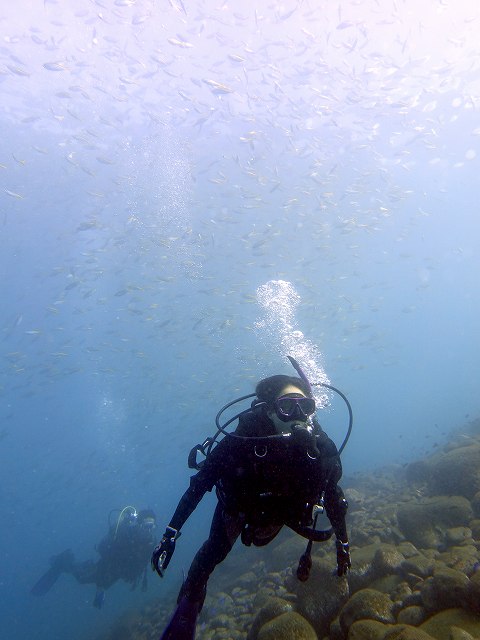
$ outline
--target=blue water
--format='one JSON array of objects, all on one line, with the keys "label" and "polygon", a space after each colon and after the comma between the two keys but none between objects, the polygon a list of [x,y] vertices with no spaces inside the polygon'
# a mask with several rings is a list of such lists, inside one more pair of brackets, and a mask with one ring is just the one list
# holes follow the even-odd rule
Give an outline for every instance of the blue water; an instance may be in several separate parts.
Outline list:
[{"label": "blue water", "polygon": [[[209,494],[187,524],[164,582],[152,575],[146,596],[115,584],[101,612],[92,607],[93,589],[64,576],[44,599],[34,599],[28,592],[53,555],[70,546],[80,560],[94,556],[94,546],[106,532],[108,511],[130,504],[154,509],[163,528],[188,484],[187,454],[192,446],[214,432],[214,416],[225,402],[252,391],[258,378],[290,372],[279,325],[265,324],[266,313],[256,298],[257,288],[273,280],[289,282],[299,296],[288,331],[301,331],[327,378],[347,395],[354,410],[354,430],[343,456],[344,474],[415,460],[441,445],[449,431],[479,416],[478,274],[480,269],[478,206],[479,10],[468,3],[377,3],[370,1],[339,4],[313,2],[243,3],[241,9],[211,0],[191,2],[107,1],[38,4],[22,0],[2,9],[0,155],[1,366],[0,371],[0,634],[18,640],[95,637],[124,611],[154,598],[172,597],[196,549],[207,533],[215,499]],[[348,416],[342,402],[333,397],[319,419],[338,444],[344,439]]]}]

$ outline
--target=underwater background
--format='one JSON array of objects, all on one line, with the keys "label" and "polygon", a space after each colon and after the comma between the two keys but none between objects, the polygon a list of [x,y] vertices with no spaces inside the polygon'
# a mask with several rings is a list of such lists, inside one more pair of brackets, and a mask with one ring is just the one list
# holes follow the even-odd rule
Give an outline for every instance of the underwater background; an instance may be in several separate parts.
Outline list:
[{"label": "underwater background", "polygon": [[[80,560],[95,556],[94,546],[106,533],[108,512],[128,505],[156,510],[160,536],[189,480],[188,451],[215,431],[214,416],[226,402],[252,392],[260,377],[293,371],[285,355],[295,355],[314,381],[328,380],[348,396],[354,411],[354,429],[342,457],[345,475],[413,461],[440,446],[450,431],[479,416],[479,297],[480,8],[475,3],[443,0],[231,2],[220,0],[20,0],[0,8],[0,285],[1,289],[0,334],[0,632],[3,639],[94,638],[128,609],[155,598],[173,598],[194,554],[207,535],[215,498],[208,494],[187,524],[164,581],[150,574],[146,595],[119,583],[109,590],[103,611],[92,608],[93,590],[64,575],[46,597],[34,600],[29,591],[52,555],[70,547]],[[349,417],[341,400],[329,395],[318,419],[339,447],[345,435]]]}]

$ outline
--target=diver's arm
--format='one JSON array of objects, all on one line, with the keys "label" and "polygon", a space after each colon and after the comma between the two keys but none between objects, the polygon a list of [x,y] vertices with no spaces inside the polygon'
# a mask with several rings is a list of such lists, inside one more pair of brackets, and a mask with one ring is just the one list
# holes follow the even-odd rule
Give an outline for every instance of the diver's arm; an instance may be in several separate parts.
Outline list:
[{"label": "diver's arm", "polygon": [[337,564],[337,572],[338,576],[346,575],[351,566],[347,528],[346,525],[346,513],[348,508],[348,504],[341,487],[337,484],[342,475],[342,468],[340,458],[337,450],[333,442],[329,438],[325,447],[328,456],[327,461],[327,484],[325,494],[325,505],[327,515],[332,525],[336,538]]},{"label": "diver's arm", "polygon": [[336,538],[337,572],[338,576],[345,576],[351,567],[351,563],[347,530],[346,523],[346,513],[348,505],[341,488],[336,484],[329,492],[327,488],[325,504],[327,515],[333,527]]},{"label": "diver's arm", "polygon": [[170,523],[167,527],[161,541],[154,549],[151,559],[151,563],[152,569],[162,577],[174,553],[176,541],[180,535],[180,531],[186,521],[198,505],[205,493],[213,488],[216,478],[212,472],[210,465],[205,464],[199,472],[191,478],[189,487],[185,492],[179,502]]},{"label": "diver's arm", "polygon": [[325,501],[326,511],[335,533],[337,539],[339,539],[343,542],[347,542],[348,538],[346,524],[346,513],[348,505],[341,488],[337,485],[336,485],[326,492]]},{"label": "diver's arm", "polygon": [[203,477],[202,471],[191,478],[189,487],[185,492],[179,502],[173,516],[170,521],[169,527],[179,532],[187,520],[196,508],[206,492],[212,490],[213,483],[208,482],[208,478]]}]

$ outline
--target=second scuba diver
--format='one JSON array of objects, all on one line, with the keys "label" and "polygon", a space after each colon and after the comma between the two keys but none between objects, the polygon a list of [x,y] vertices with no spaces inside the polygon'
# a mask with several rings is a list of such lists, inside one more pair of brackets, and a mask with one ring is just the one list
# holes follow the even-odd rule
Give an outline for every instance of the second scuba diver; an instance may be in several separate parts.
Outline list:
[{"label": "second scuba diver", "polygon": [[51,558],[50,567],[30,590],[32,594],[38,596],[45,595],[53,586],[62,573],[71,573],[80,584],[96,584],[96,591],[93,603],[95,607],[100,609],[103,605],[105,597],[105,591],[118,581],[122,580],[130,584],[133,590],[142,580],[142,590],[146,590],[147,584],[146,570],[154,541],[156,521],[154,512],[149,509],[137,511],[134,507],[128,506],[120,511],[118,518],[112,524],[109,517],[109,531],[96,547],[100,557],[96,560],[76,561],[73,552],[69,549]]},{"label": "second scuba diver", "polygon": [[[173,516],[151,558],[152,568],[162,577],[172,557],[181,529],[206,492],[216,487],[218,502],[214,513],[209,536],[195,556],[177,599],[177,607],[160,640],[192,640],[195,636],[196,620],[205,600],[207,582],[215,567],[225,559],[239,536],[245,545],[263,546],[271,542],[285,525],[309,540],[307,550],[300,560],[296,576],[303,581],[307,579],[311,563],[310,551],[313,541],[326,540],[335,532],[338,576],[346,575],[351,565],[345,517],[348,506],[338,482],[342,474],[339,452],[331,439],[327,436],[314,416],[316,407],[310,384],[294,359],[288,357],[301,377],[277,375],[263,379],[257,384],[255,393],[240,399],[256,396],[250,408],[231,419],[221,428],[218,422],[219,415],[237,400],[225,406],[217,416],[217,425],[225,437],[212,448],[215,437],[192,449],[189,465],[200,470],[190,479],[190,485],[180,500]],[[328,532],[315,529],[317,516],[324,508],[332,527]],[[204,452],[209,442],[208,454],[201,466],[191,461],[198,450]],[[222,430],[237,417],[239,422],[233,434]]]}]

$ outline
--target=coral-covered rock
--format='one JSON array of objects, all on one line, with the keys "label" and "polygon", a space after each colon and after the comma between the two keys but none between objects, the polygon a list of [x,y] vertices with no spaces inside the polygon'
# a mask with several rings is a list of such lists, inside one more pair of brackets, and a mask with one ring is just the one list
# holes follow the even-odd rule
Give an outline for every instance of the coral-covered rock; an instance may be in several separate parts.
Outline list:
[{"label": "coral-covered rock", "polygon": [[376,620],[360,620],[353,623],[350,628],[348,634],[348,640],[383,640],[385,634],[388,626]]},{"label": "coral-covered rock", "polygon": [[445,544],[447,529],[460,526],[467,526],[473,515],[470,503],[465,497],[458,495],[423,498],[420,502],[402,504],[397,511],[398,526],[407,539],[411,541],[417,548],[437,548]]},{"label": "coral-covered rock", "polygon": [[466,607],[471,611],[475,613],[480,615],[480,572],[478,569],[470,578],[468,587],[467,592],[467,596]]},{"label": "coral-covered rock", "polygon": [[400,624],[405,624],[413,626],[417,626],[421,624],[426,618],[426,612],[423,606],[414,605],[412,606],[408,606],[398,612],[397,621]]},{"label": "coral-covered rock", "polygon": [[393,611],[393,603],[389,596],[373,589],[367,588],[356,592],[346,603],[341,609],[339,617],[342,630],[346,633],[355,621],[365,619],[375,620],[386,624],[395,622]]},{"label": "coral-covered rock", "polygon": [[318,637],[311,625],[302,616],[295,612],[287,612],[266,623],[261,628],[257,636],[258,640],[318,640]]},{"label": "coral-covered rock", "polygon": [[475,515],[475,517],[480,519],[480,491],[477,491],[473,497],[471,501],[471,505]]},{"label": "coral-covered rock", "polygon": [[404,561],[401,566],[402,575],[403,575],[410,586],[413,587],[420,583],[424,579],[433,574],[435,563],[433,559],[427,557],[423,554],[420,553]]},{"label": "coral-covered rock", "polygon": [[440,612],[431,617],[418,628],[428,633],[438,640],[450,640],[451,636],[451,631],[453,627],[464,630],[469,633],[475,638],[480,637],[480,616],[467,612],[462,609],[457,608],[453,609],[448,609]]},{"label": "coral-covered rock", "polygon": [[429,461],[430,471],[428,482],[430,492],[435,495],[461,495],[471,500],[480,490],[480,444],[474,442],[466,446],[458,447],[447,452],[443,452],[434,457]]},{"label": "coral-covered rock", "polygon": [[406,584],[403,580],[401,576],[397,575],[388,575],[378,579],[370,582],[369,587],[381,592],[390,594],[391,598],[393,593],[397,591],[401,584]]},{"label": "coral-covered rock", "polygon": [[330,563],[321,559],[313,558],[312,567],[309,579],[304,583],[297,581],[295,586],[297,597],[297,603],[296,610],[310,622],[320,638],[327,634],[330,623],[338,614],[341,607],[349,597],[349,586],[346,578],[339,578],[336,574],[332,575],[332,567]]},{"label": "coral-covered rock", "polygon": [[479,556],[478,551],[473,544],[467,544],[467,545],[451,547],[446,551],[438,554],[436,560],[437,563],[441,562],[448,567],[464,573],[468,575],[472,574],[477,563]]},{"label": "coral-covered rock", "polygon": [[409,464],[406,469],[406,478],[408,482],[416,484],[422,484],[428,481],[430,473],[430,468],[428,462],[424,460],[420,460]]},{"label": "coral-covered rock", "polygon": [[461,607],[467,598],[469,583],[469,579],[465,574],[453,569],[445,568],[440,570],[435,570],[434,575],[426,580],[421,588],[421,592],[424,608],[430,612],[439,611],[443,609],[450,608]]},{"label": "coral-covered rock", "polygon": [[405,558],[401,552],[393,545],[384,544],[376,550],[372,563],[372,570],[375,577],[381,577],[399,572],[401,565]]},{"label": "coral-covered rock", "polygon": [[352,567],[348,579],[350,589],[350,593],[367,587],[375,577],[380,577],[374,575],[373,563],[375,556],[381,547],[380,542],[363,546],[352,550]]},{"label": "coral-covered rock", "polygon": [[476,640],[471,634],[464,630],[454,626],[452,626],[451,629],[450,636],[450,640]]},{"label": "coral-covered rock", "polygon": [[275,598],[271,597],[258,612],[250,628],[247,638],[247,640],[255,640],[261,627],[271,620],[287,612],[292,611],[293,608],[291,603],[280,598]]},{"label": "coral-covered rock", "polygon": [[400,625],[396,625],[392,628],[388,630],[384,636],[383,640],[435,640],[435,637],[424,631],[414,626],[406,625],[402,624]]}]

